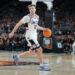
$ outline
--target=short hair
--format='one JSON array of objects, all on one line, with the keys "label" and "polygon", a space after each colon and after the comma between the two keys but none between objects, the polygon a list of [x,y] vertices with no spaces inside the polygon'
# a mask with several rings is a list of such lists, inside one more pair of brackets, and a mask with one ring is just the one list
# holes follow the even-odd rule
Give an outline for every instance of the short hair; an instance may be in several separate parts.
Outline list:
[{"label": "short hair", "polygon": [[32,5],[28,5],[28,9],[30,7],[35,7],[36,9],[36,5],[30,4]]}]

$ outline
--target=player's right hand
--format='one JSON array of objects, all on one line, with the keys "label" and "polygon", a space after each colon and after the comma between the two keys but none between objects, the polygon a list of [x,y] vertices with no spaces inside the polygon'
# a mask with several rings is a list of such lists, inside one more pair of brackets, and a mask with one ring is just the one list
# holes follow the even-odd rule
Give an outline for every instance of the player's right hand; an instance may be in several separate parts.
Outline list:
[{"label": "player's right hand", "polygon": [[9,38],[12,38],[14,35],[14,33],[12,32],[10,33],[9,34]]}]

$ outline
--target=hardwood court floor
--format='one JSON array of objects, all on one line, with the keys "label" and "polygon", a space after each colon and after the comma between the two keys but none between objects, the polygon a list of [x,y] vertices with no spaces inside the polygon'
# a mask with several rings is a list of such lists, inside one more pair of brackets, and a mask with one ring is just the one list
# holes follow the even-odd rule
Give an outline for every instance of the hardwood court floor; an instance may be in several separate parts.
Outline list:
[{"label": "hardwood court floor", "polygon": [[[75,55],[62,54],[48,53],[43,53],[44,62],[47,63],[46,65],[53,70],[49,71],[39,71],[38,68],[39,70],[39,65],[36,65],[32,63],[33,64],[29,64],[17,66],[0,66],[0,75],[75,75]],[[12,59],[13,54],[18,54],[23,52],[11,52],[13,51],[9,52],[5,51],[0,51],[0,61],[13,61],[13,57]],[[36,53],[35,55],[21,58],[20,57],[19,61],[26,62],[38,62],[37,55]]]}]

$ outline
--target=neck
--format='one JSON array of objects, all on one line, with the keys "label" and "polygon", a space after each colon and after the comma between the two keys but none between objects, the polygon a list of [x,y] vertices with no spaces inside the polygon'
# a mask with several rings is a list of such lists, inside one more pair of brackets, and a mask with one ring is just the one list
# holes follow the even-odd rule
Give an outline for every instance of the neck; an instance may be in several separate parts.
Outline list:
[{"label": "neck", "polygon": [[31,13],[30,14],[31,16],[35,16],[35,14]]}]

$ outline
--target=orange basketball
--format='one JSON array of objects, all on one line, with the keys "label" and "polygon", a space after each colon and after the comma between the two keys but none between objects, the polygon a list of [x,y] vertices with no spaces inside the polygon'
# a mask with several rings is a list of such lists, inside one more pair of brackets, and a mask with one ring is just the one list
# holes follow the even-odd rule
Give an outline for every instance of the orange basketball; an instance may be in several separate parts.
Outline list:
[{"label": "orange basketball", "polygon": [[43,31],[43,36],[45,37],[49,37],[53,34],[52,33],[51,29],[47,28],[49,29]]}]

